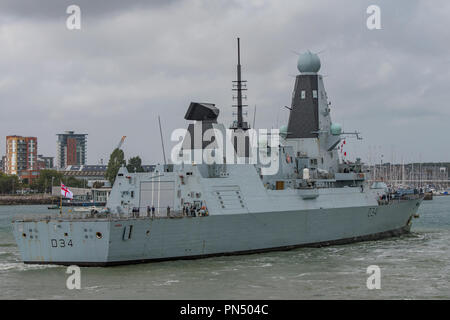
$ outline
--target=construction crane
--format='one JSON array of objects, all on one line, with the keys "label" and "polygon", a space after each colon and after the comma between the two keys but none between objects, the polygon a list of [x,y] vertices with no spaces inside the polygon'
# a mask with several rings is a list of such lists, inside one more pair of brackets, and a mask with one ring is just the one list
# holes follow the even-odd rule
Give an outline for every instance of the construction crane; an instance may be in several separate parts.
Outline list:
[{"label": "construction crane", "polygon": [[120,149],[123,144],[126,137],[127,136],[122,136],[122,137],[118,145],[117,144],[117,149]]}]

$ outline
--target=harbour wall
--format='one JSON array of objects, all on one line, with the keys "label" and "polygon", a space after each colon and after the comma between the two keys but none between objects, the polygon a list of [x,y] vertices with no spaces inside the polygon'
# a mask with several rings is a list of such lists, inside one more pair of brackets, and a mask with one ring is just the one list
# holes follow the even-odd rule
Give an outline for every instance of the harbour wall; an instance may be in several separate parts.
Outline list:
[{"label": "harbour wall", "polygon": [[19,205],[42,204],[48,204],[55,203],[59,203],[59,197],[56,197],[49,194],[33,194],[31,195],[0,195],[0,205]]}]

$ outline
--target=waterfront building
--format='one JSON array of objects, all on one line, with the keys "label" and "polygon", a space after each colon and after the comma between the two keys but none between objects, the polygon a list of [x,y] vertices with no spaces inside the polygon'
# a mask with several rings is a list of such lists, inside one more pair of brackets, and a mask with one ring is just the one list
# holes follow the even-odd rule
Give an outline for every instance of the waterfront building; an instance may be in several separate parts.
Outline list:
[{"label": "waterfront building", "polygon": [[[93,188],[84,188],[68,187],[73,194],[73,198],[71,202],[91,202],[93,205],[101,203],[106,203],[107,200],[111,191],[111,187]],[[52,186],[52,195],[59,197],[61,190],[60,186]]]},{"label": "waterfront building", "polygon": [[87,134],[75,134],[74,131],[65,131],[65,133],[57,134],[57,160],[56,167],[62,169],[70,165],[85,165],[87,160]]},{"label": "waterfront building", "polygon": [[39,169],[50,169],[54,168],[54,157],[39,155],[38,153],[37,157],[38,165]]},{"label": "waterfront building", "polygon": [[2,156],[0,160],[0,172],[4,173],[6,170],[5,168],[6,156]]},{"label": "waterfront building", "polygon": [[95,180],[104,180],[107,167],[106,165],[70,165],[63,168],[65,169],[60,171],[64,177],[68,177],[72,176],[80,180],[88,180],[86,181]]},{"label": "waterfront building", "polygon": [[[66,167],[65,166],[64,170],[60,170],[64,177],[68,177],[72,176],[80,180],[86,180],[92,183],[96,181],[101,182],[106,182],[105,173],[106,175],[107,165],[70,165]],[[146,172],[150,172],[154,171],[155,165],[142,165],[143,170]],[[106,184],[109,185],[109,180]]]},{"label": "waterfront building", "polygon": [[13,136],[7,136],[6,140],[5,173],[18,175],[21,171],[30,170],[37,170],[37,137],[24,137],[15,135]]}]

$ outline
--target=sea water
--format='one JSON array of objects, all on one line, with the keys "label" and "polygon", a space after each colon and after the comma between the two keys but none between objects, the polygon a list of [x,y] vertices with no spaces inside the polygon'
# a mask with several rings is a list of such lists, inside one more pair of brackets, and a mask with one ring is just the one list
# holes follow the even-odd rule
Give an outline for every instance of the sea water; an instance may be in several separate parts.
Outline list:
[{"label": "sea water", "polygon": [[[412,233],[403,236],[381,240],[317,248],[303,248],[287,251],[235,256],[216,257],[204,259],[161,262],[103,268],[81,268],[81,289],[67,290],[67,267],[48,265],[23,265],[12,233],[11,220],[16,215],[40,213],[50,213],[46,206],[0,206],[0,299],[450,299],[450,196],[441,196],[429,201],[423,201],[418,212],[420,217],[413,220]],[[381,288],[369,290],[366,283],[369,276],[366,269],[373,264],[379,267]]]}]

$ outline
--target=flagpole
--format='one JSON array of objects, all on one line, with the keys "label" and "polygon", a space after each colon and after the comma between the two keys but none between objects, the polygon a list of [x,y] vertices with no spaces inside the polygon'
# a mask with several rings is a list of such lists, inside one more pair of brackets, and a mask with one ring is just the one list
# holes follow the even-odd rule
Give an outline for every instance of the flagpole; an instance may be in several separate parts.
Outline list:
[{"label": "flagpole", "polygon": [[62,215],[62,198],[61,185],[60,188],[60,215]]}]

